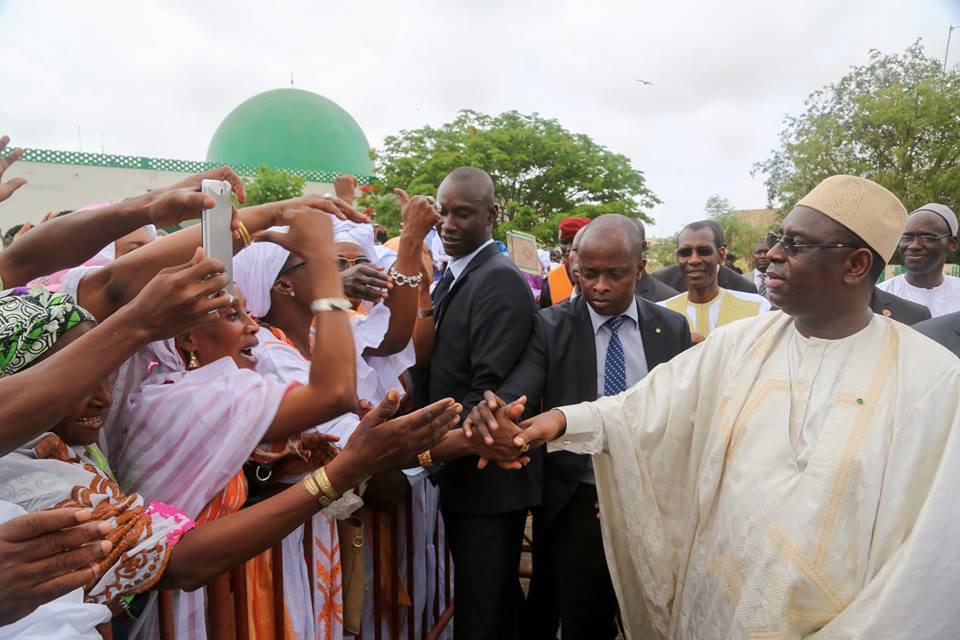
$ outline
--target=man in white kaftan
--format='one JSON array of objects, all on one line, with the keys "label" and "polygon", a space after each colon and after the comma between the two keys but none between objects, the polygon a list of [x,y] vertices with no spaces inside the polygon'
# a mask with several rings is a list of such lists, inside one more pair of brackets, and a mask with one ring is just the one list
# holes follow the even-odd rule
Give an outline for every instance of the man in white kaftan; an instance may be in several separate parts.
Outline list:
[{"label": "man in white kaftan", "polygon": [[868,304],[873,281],[895,249],[907,212],[890,192],[863,178],[836,176],[823,182],[793,209],[769,255],[770,298],[783,310],[718,328],[704,343],[659,366],[626,393],[549,412],[524,423],[517,445],[554,440],[550,447],[594,455],[604,540],[627,637],[637,639],[935,639],[960,637],[960,608],[953,602],[960,560],[960,521],[955,514],[960,475],[960,365],[954,355],[903,324],[870,313]]},{"label": "man in white kaftan", "polygon": [[960,385],[960,364],[953,355],[906,326],[877,315],[857,334],[837,341],[801,337],[785,313],[777,312],[721,328],[709,341],[661,366],[625,394],[565,408],[566,432],[553,446],[578,453],[608,454],[595,457],[605,544],[626,628],[632,638],[948,638],[960,631],[960,611],[952,602],[960,554],[955,504],[960,478],[960,443],[956,432],[960,411]]}]

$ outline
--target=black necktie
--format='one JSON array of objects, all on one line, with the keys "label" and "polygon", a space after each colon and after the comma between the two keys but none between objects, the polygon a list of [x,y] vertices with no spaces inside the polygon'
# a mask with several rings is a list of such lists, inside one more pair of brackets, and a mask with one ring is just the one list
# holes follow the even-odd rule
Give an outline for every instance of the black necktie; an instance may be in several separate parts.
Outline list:
[{"label": "black necktie", "polygon": [[454,280],[454,276],[452,270],[448,266],[442,277],[433,292],[434,312],[435,317],[438,315],[439,309],[443,301],[447,295]]}]

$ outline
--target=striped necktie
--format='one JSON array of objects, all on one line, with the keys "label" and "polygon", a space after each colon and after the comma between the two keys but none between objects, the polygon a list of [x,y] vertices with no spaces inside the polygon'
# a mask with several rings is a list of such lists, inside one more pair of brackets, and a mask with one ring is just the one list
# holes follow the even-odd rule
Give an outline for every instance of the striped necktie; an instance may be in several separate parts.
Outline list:
[{"label": "striped necktie", "polygon": [[766,273],[758,273],[759,277],[758,294],[763,297],[767,299],[767,277]]}]

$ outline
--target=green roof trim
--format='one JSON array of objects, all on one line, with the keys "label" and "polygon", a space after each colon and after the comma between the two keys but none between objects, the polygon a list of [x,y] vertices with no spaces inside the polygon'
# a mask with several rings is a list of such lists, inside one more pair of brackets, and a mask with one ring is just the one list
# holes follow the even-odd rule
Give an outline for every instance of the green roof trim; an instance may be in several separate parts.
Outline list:
[{"label": "green roof trim", "polygon": [[[240,176],[253,177],[258,166],[268,166],[288,172],[303,178],[309,182],[331,183],[341,172],[308,170],[278,166],[273,166],[268,163],[258,165],[192,161],[109,154],[29,148],[23,148],[23,157],[18,161],[23,162],[133,169],[188,173],[192,174],[201,173],[228,164]],[[358,182],[364,185],[374,184],[376,178],[371,175],[356,175]]]}]

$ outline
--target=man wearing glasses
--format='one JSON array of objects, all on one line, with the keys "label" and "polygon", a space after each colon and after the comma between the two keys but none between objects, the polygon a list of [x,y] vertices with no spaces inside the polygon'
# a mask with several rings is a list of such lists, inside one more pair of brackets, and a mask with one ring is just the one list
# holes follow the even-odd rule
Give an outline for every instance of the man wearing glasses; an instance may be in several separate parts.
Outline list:
[{"label": "man wearing glasses", "polygon": [[725,249],[719,226],[709,221],[699,221],[687,225],[678,235],[677,264],[687,286],[687,291],[662,302],[660,304],[687,317],[695,342],[705,338],[717,327],[740,319],[756,316],[771,309],[770,301],[759,295],[721,288],[718,282],[718,271],[725,259]]},{"label": "man wearing glasses", "polygon": [[958,220],[953,211],[943,204],[930,203],[913,212],[910,216],[898,246],[907,270],[905,273],[877,285],[882,290],[928,307],[933,317],[939,316],[960,310],[960,278],[944,275],[943,271],[948,255],[957,249]]},{"label": "man wearing glasses", "polygon": [[593,455],[605,550],[627,637],[684,640],[707,638],[763,638],[936,639],[957,637],[960,615],[955,599],[960,552],[960,522],[956,517],[956,491],[960,478],[960,362],[946,350],[900,323],[871,311],[869,303],[877,277],[896,250],[908,213],[893,193],[862,177],[833,175],[798,202],[769,246],[767,280],[771,300],[780,310],[720,328],[709,340],[657,367],[625,392],[551,410],[515,426],[504,411],[498,411],[498,425],[514,433],[519,450],[552,441],[551,449]]}]

